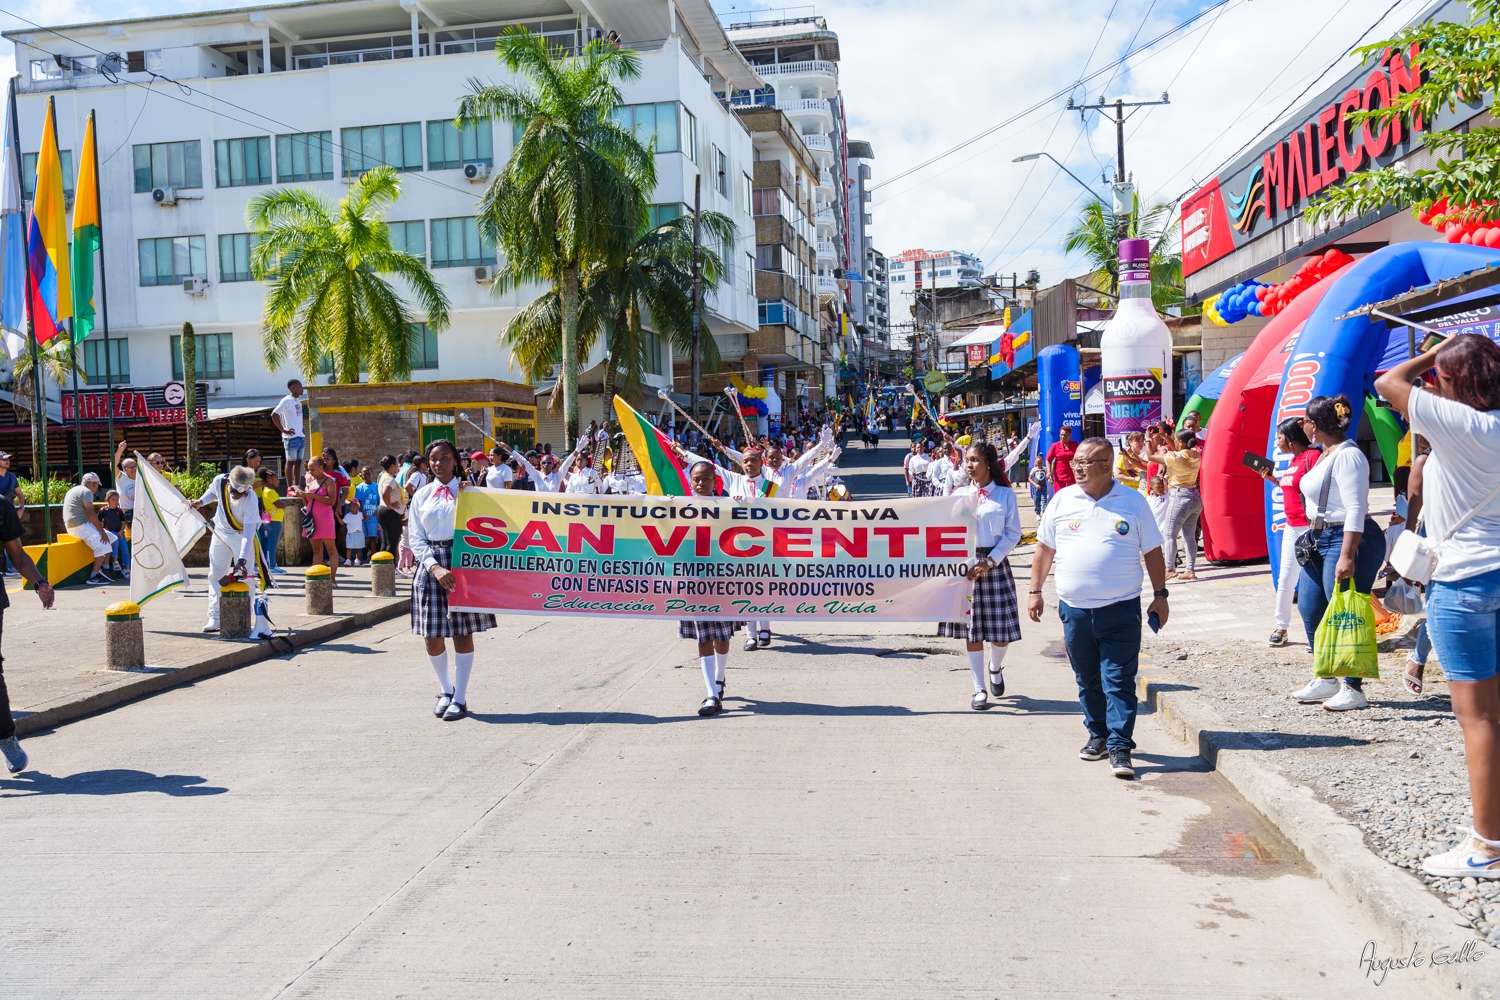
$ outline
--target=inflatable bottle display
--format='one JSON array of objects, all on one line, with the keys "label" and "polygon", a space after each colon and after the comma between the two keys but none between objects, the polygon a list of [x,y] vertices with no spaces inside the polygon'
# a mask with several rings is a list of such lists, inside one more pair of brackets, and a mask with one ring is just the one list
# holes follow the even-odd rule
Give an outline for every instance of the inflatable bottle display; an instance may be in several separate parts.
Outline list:
[{"label": "inflatable bottle display", "polygon": [[1172,343],[1170,331],[1158,316],[1152,302],[1149,240],[1128,238],[1119,243],[1120,299],[1114,317],[1106,323],[1101,340],[1101,376],[1103,381],[1105,436],[1118,445],[1125,434],[1172,417]]}]

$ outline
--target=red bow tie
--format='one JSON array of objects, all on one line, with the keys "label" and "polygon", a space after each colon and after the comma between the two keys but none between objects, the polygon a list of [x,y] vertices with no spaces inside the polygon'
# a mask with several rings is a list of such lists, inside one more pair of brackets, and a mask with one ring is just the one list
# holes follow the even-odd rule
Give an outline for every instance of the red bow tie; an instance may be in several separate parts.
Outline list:
[{"label": "red bow tie", "polygon": [[447,486],[440,484],[434,492],[435,497],[444,498],[449,500],[456,501],[455,493]]},{"label": "red bow tie", "polygon": [[977,491],[977,495],[981,500],[986,499],[990,496],[989,491],[982,488]]}]

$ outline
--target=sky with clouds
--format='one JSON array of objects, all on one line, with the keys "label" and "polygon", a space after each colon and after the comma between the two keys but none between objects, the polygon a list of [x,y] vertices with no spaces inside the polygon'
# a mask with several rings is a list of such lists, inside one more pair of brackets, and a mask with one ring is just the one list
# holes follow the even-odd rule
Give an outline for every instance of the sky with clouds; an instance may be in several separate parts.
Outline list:
[{"label": "sky with clouds", "polygon": [[[891,256],[911,247],[962,250],[982,256],[988,273],[1040,271],[1045,285],[1082,269],[1062,252],[1062,236],[1089,194],[1048,160],[1012,163],[1018,155],[1046,151],[1103,194],[1100,174],[1114,169],[1115,129],[1094,112],[1085,120],[1051,95],[1070,89],[1078,100],[1154,100],[1169,91],[1171,105],[1138,110],[1126,126],[1126,162],[1146,203],[1175,200],[1205,179],[1324,74],[1324,85],[1352,64],[1347,51],[1364,35],[1373,42],[1431,5],[1432,0],[1228,0],[1193,24],[1083,86],[1076,81],[1215,4],[1213,0],[822,0],[814,7],[776,7],[753,0],[713,0],[724,21],[822,14],[841,40],[840,84],[851,120],[851,136],[874,146],[876,185],[1040,103],[1037,110],[919,171],[877,189],[871,207],[876,246]],[[0,10],[50,25],[235,6],[222,0],[199,3],[162,0],[0,0]],[[3,45],[0,73],[12,73],[13,51]],[[25,27],[18,18],[0,13],[0,26]]]}]

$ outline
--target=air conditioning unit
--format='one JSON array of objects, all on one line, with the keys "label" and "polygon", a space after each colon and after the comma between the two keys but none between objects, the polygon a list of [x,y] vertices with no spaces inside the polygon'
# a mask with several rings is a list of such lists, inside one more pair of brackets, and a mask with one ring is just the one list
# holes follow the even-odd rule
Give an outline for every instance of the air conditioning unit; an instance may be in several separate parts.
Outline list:
[{"label": "air conditioning unit", "polygon": [[484,182],[489,176],[492,169],[490,165],[480,162],[465,164],[462,168],[465,178],[472,182]]},{"label": "air conditioning unit", "polygon": [[154,188],[152,194],[152,199],[156,204],[164,207],[175,206],[178,200],[177,192],[172,187]]},{"label": "air conditioning unit", "polygon": [[474,277],[476,282],[486,284],[494,281],[496,276],[496,268],[493,266],[478,266],[474,268]]},{"label": "air conditioning unit", "polygon": [[204,295],[209,284],[203,279],[195,277],[190,277],[183,280],[183,290],[187,295],[197,296]]}]

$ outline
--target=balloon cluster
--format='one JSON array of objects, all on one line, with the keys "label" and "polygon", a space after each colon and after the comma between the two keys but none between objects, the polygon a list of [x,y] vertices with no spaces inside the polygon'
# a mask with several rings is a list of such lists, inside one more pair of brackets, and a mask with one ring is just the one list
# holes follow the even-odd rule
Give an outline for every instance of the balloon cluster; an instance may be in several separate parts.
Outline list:
[{"label": "balloon cluster", "polygon": [[1490,216],[1500,215],[1496,210],[1494,202],[1473,203],[1457,208],[1449,205],[1448,200],[1444,198],[1417,213],[1417,220],[1424,225],[1429,225],[1449,242],[1500,248],[1500,221]]},{"label": "balloon cluster", "polygon": [[764,416],[768,414],[768,407],[765,401],[768,395],[765,386],[752,386],[736,390],[741,416]]},{"label": "balloon cluster", "polygon": [[1211,318],[1224,324],[1236,323],[1250,316],[1273,316],[1282,311],[1300,294],[1354,260],[1349,254],[1335,248],[1311,258],[1287,281],[1275,284],[1265,284],[1250,279],[1226,290],[1212,303],[1205,306],[1205,314],[1211,314]]}]

